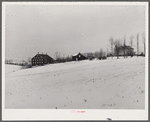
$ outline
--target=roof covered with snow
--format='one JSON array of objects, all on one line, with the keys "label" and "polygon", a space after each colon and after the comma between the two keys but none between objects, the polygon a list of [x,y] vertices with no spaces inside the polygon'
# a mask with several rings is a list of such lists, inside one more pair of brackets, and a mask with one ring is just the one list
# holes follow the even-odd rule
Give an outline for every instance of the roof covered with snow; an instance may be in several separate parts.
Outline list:
[{"label": "roof covered with snow", "polygon": [[[35,56],[39,56],[42,57],[46,59],[54,59],[49,56],[50,55],[44,54],[38,54]],[[33,59],[35,57],[34,55]]]},{"label": "roof covered with snow", "polygon": [[80,54],[82,55],[80,52],[75,54],[71,55],[73,56],[76,56]]},{"label": "roof covered with snow", "polygon": [[76,56],[80,53],[75,53],[77,54],[73,54],[72,56]]}]

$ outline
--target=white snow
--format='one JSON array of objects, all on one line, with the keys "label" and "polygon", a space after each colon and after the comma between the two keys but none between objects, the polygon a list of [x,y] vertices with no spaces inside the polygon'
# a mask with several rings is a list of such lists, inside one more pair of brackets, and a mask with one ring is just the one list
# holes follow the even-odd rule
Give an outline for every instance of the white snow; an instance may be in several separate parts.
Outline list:
[{"label": "white snow", "polygon": [[22,69],[22,67],[17,65],[13,65],[7,64],[5,66],[5,73],[11,73]]},{"label": "white snow", "polygon": [[145,57],[136,57],[130,58],[130,57],[126,59],[123,58],[119,59],[99,60],[94,60],[90,61],[88,60],[76,62],[72,62],[56,64],[52,64],[33,68],[25,69],[10,73],[6,72],[5,81],[5,108],[24,108],[28,109],[32,108],[63,109],[144,109],[145,103]]}]

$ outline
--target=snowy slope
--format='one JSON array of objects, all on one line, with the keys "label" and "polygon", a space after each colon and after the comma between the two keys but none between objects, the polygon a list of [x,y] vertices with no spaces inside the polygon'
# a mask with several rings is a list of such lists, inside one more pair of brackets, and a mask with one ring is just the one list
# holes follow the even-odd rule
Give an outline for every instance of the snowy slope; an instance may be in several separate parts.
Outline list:
[{"label": "snowy slope", "polygon": [[141,57],[134,57],[132,58],[123,59],[103,60],[98,60],[88,61],[88,60],[77,62],[70,62],[66,63],[54,64],[27,69],[22,70],[6,74],[5,89],[5,98],[6,108],[33,108],[66,109],[126,109],[144,109],[145,87],[145,58]]},{"label": "snowy slope", "polygon": [[22,69],[21,66],[15,65],[13,65],[5,64],[5,73],[11,73]]}]

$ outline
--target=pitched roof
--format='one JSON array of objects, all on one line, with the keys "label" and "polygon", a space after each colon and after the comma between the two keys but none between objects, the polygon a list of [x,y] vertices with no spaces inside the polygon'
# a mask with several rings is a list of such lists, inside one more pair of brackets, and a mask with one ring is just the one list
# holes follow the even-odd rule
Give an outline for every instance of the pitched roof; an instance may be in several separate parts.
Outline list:
[{"label": "pitched roof", "polygon": [[74,54],[71,56],[77,56],[79,54],[77,53],[78,54]]},{"label": "pitched roof", "polygon": [[80,52],[75,54],[71,55],[73,56],[76,56],[80,54],[82,55]]},{"label": "pitched roof", "polygon": [[[130,46],[125,46],[126,49],[135,49]],[[124,48],[124,46],[119,46],[122,48]]]},{"label": "pitched roof", "polygon": [[46,59],[54,59],[49,56],[50,55],[45,54],[38,54],[35,56],[40,56]]}]

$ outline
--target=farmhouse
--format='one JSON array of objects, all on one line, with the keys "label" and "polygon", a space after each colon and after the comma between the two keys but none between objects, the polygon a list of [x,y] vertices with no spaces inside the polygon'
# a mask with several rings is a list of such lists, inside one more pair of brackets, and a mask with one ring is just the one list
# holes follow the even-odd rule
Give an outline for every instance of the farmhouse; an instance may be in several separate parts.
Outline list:
[{"label": "farmhouse", "polygon": [[75,61],[83,60],[88,59],[80,53],[78,53],[73,55],[72,56],[72,60]]},{"label": "farmhouse", "polygon": [[38,52],[38,54],[34,56],[31,60],[32,64],[32,66],[39,65],[49,64],[54,62],[54,59],[52,58],[48,55],[46,54],[48,53],[44,54],[39,54]]},{"label": "farmhouse", "polygon": [[[126,57],[127,56],[133,56],[135,54],[134,50],[135,49],[130,46],[127,46],[123,47],[125,46],[120,46],[119,49],[119,56],[123,56],[125,52]],[[117,53],[115,49],[115,55]]]}]

